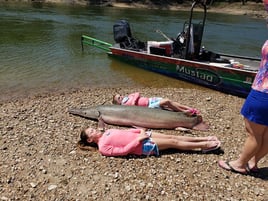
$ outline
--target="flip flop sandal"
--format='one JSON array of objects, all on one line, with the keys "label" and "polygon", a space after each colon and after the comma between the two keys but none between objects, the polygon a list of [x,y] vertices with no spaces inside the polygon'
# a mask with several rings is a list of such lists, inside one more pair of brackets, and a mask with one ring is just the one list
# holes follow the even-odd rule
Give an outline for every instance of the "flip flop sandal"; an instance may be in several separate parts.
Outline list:
[{"label": "flip flop sandal", "polygon": [[[225,170],[235,173],[243,175],[248,175],[249,173],[246,169],[245,172],[239,171],[233,168],[229,163],[229,161],[224,161],[220,160],[218,163],[218,166]],[[224,165],[220,163],[223,162],[226,166],[227,164],[227,168],[223,166]]]},{"label": "flip flop sandal", "polygon": [[257,167],[255,166],[249,170],[251,171],[249,172],[255,173],[259,173],[260,171],[261,170]]},{"label": "flip flop sandal", "polygon": [[202,153],[207,153],[213,151],[215,151],[219,149],[221,145],[221,143],[222,142],[218,141],[218,144],[215,146],[211,148],[204,149],[203,148]]},{"label": "flip flop sandal", "polygon": [[249,165],[248,163],[246,168],[248,172],[255,174],[260,172],[260,169],[259,168],[255,166],[251,168],[250,169]]}]

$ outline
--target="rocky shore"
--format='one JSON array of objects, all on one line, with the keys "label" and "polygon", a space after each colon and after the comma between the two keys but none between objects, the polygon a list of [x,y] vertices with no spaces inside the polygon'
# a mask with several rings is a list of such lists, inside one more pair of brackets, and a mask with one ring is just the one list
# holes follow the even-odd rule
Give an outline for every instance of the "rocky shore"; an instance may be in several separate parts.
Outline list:
[{"label": "rocky shore", "polygon": [[[261,171],[259,175],[247,176],[235,174],[221,169],[217,165],[218,159],[233,159],[239,154],[245,139],[246,134],[244,129],[243,120],[239,112],[244,99],[210,90],[171,88],[131,88],[127,89],[113,88],[92,89],[88,88],[79,90],[50,94],[38,95],[17,100],[0,102],[0,200],[124,200],[159,200],[163,201],[192,200],[230,200],[261,201],[268,200],[268,157],[264,158],[260,164]],[[160,157],[120,157],[116,158],[102,156],[97,152],[82,151],[76,147],[81,129],[90,126],[98,126],[96,122],[67,114],[70,107],[92,106],[110,102],[112,94],[119,93],[125,94],[134,91],[138,91],[149,96],[159,96],[166,97],[200,109],[204,119],[210,124],[209,132],[193,131],[186,133],[170,130],[160,130],[160,132],[176,135],[184,135],[199,136],[216,135],[222,142],[222,150],[209,154],[202,154],[198,152],[178,152],[172,151],[162,152]]]}]

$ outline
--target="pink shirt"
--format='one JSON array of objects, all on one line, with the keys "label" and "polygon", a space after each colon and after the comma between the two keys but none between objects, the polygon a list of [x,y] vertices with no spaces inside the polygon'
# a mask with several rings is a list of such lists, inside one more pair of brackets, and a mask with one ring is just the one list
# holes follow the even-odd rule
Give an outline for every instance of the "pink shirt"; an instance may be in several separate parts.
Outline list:
[{"label": "pink shirt", "polygon": [[132,105],[141,106],[148,107],[149,103],[149,98],[145,97],[140,97],[139,91],[135,93],[129,94],[128,96],[124,97],[121,103],[121,105],[123,105],[134,106]]},{"label": "pink shirt", "polygon": [[259,70],[254,80],[252,87],[255,90],[260,91],[266,93],[268,93],[268,39],[264,44],[262,48],[262,59],[260,65]]},{"label": "pink shirt", "polygon": [[101,154],[105,156],[125,156],[129,154],[142,155],[142,144],[143,143],[138,140],[138,134],[140,134],[140,129],[129,129],[125,130],[113,129],[108,129],[103,135],[100,139],[98,143],[98,147]]}]

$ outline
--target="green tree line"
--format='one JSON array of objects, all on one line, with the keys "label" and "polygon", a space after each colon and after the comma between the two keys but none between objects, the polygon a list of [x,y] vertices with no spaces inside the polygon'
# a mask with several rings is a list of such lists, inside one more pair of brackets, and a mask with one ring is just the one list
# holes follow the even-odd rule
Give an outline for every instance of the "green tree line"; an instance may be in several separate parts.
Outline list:
[{"label": "green tree line", "polygon": [[[90,4],[99,4],[116,2],[119,3],[140,3],[144,4],[149,3],[157,5],[162,5],[179,4],[184,4],[188,3],[189,4],[193,2],[193,0],[88,0]],[[226,2],[228,3],[241,2],[242,5],[244,5],[248,2],[262,3],[262,0],[197,0],[199,1],[203,1],[208,5],[212,6],[214,3],[219,2]]]}]

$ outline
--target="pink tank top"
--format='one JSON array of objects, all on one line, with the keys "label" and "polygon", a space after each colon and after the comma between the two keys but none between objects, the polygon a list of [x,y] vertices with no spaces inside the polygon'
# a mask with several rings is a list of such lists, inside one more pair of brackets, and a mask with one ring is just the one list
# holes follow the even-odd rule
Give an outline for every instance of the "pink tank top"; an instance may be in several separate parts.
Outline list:
[{"label": "pink tank top", "polygon": [[145,97],[140,97],[140,93],[138,92],[130,94],[129,95],[123,98],[121,105],[125,105],[134,106],[132,105],[141,106],[148,107],[149,102],[149,98]]},{"label": "pink tank top", "polygon": [[266,93],[268,93],[268,39],[264,44],[262,48],[262,59],[260,65],[259,70],[254,80],[252,87],[255,90],[260,91]]}]

